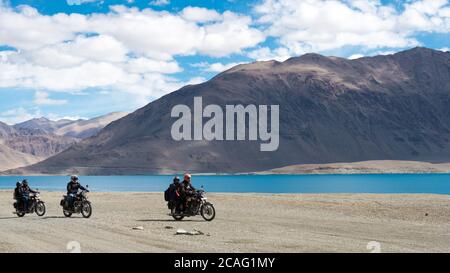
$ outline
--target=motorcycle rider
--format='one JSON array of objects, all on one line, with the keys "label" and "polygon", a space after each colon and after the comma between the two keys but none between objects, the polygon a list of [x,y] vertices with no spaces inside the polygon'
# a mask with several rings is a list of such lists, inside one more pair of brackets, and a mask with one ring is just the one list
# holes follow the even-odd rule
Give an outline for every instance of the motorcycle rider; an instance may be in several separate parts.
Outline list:
[{"label": "motorcycle rider", "polygon": [[179,193],[180,185],[180,180],[178,176],[176,176],[173,178],[173,182],[174,183],[170,184],[168,191],[169,191],[169,202],[170,202],[175,205],[177,212],[181,211],[180,210],[180,191]]},{"label": "motorcycle rider", "polygon": [[21,204],[21,183],[19,182],[16,183],[16,189],[15,187],[14,192],[13,199],[16,200],[18,208]]},{"label": "motorcycle rider", "polygon": [[69,208],[73,208],[73,204],[75,200],[79,190],[86,190],[87,192],[87,189],[82,186],[79,182],[78,176],[72,174],[70,182],[67,185],[67,196],[68,206]]},{"label": "motorcycle rider", "polygon": [[30,192],[35,194],[38,192],[33,190],[29,187],[28,182],[26,179],[24,179],[20,188],[20,193],[21,197],[24,207],[24,211],[28,211],[29,207]]},{"label": "motorcycle rider", "polygon": [[184,175],[184,179],[180,186],[179,193],[180,191],[180,204],[181,204],[183,208],[183,212],[187,207],[188,209],[188,204],[190,200],[190,198],[196,190],[192,185],[191,182],[191,174],[187,173]]}]

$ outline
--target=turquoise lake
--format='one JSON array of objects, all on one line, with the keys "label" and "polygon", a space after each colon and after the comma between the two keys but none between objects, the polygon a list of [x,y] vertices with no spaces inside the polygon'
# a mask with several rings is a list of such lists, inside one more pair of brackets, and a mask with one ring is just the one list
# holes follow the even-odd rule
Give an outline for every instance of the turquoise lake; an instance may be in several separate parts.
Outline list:
[{"label": "turquoise lake", "polygon": [[[219,175],[193,176],[193,185],[198,188],[203,185],[206,192],[249,193],[423,193],[450,194],[450,174],[354,174],[352,175]],[[80,176],[80,184],[89,185],[90,191],[107,192],[163,192],[172,181],[172,176],[158,175],[156,176]],[[29,176],[25,177],[11,176],[2,176],[0,180],[0,189],[12,189],[17,181],[24,178],[28,179],[31,187],[49,191],[64,191],[69,178],[65,176]]]}]

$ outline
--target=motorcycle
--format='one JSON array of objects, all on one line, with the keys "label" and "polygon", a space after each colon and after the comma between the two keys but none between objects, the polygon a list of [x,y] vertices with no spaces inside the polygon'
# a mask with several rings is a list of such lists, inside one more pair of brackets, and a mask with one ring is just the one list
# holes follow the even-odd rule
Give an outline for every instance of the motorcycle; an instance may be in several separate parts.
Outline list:
[{"label": "motorcycle", "polygon": [[[77,214],[81,213],[84,218],[90,218],[92,214],[92,207],[91,203],[87,198],[87,193],[90,191],[86,189],[76,194],[74,202],[72,207],[69,206],[69,203],[66,195],[63,196],[63,198],[60,203],[63,209],[63,213],[65,217],[71,217],[73,213],[77,213]],[[85,187],[88,188],[88,186]]]},{"label": "motorcycle", "polygon": [[209,202],[207,202],[207,198],[204,190],[196,190],[190,197],[187,203],[187,207],[182,211],[178,211],[177,207],[175,202],[169,200],[168,206],[171,211],[170,216],[172,216],[175,220],[180,221],[185,217],[190,217],[200,215],[202,216],[204,220],[208,221],[212,221],[215,217],[216,213],[213,204]]},{"label": "motorcycle", "polygon": [[15,209],[15,215],[16,213],[18,217],[24,217],[26,213],[27,214],[31,214],[35,213],[39,216],[41,217],[45,215],[46,211],[45,203],[40,199],[40,194],[41,193],[37,192],[35,193],[31,193],[28,205],[28,211],[25,211],[23,202],[16,201],[13,205]]}]

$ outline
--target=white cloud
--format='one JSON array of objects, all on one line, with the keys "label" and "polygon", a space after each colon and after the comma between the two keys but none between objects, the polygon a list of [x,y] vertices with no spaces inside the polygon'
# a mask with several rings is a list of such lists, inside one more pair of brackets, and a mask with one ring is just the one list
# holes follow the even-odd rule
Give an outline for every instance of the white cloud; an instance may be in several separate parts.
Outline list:
[{"label": "white cloud", "polygon": [[228,11],[223,14],[223,21],[204,26],[205,34],[198,52],[213,56],[220,57],[229,55],[233,53],[240,53],[242,49],[254,47],[265,39],[264,35],[257,29],[250,27],[252,21],[250,17],[237,15]]},{"label": "white cloud", "polygon": [[450,48],[446,47],[445,47],[438,50],[445,52],[449,52],[450,50]]},{"label": "white cloud", "polygon": [[207,81],[205,78],[201,77],[195,77],[191,79],[184,84],[189,85],[193,85],[200,84]]},{"label": "white cloud", "polygon": [[73,67],[87,61],[96,62],[108,62],[117,63],[126,61],[128,52],[122,43],[110,36],[102,35],[90,37],[85,37],[84,35],[80,35],[69,41],[47,46],[36,50],[24,50],[15,54],[9,54],[9,60],[16,63],[25,62],[47,67],[56,68]]},{"label": "white cloud", "polygon": [[35,101],[34,99],[35,104],[40,105],[62,105],[67,104],[67,100],[58,100],[49,98],[49,94],[45,92],[41,91],[37,91],[35,94]]},{"label": "white cloud", "polygon": [[149,5],[154,6],[165,6],[169,4],[170,4],[170,0],[154,0],[150,1]]},{"label": "white cloud", "polygon": [[181,13],[180,13],[183,18],[189,21],[198,22],[208,22],[221,20],[222,18],[221,14],[214,10],[206,9],[208,8],[192,7],[187,7],[183,9]]},{"label": "white cloud", "polygon": [[87,3],[95,2],[97,1],[101,1],[99,0],[68,0],[66,1],[68,5],[81,5]]},{"label": "white cloud", "polygon": [[238,62],[229,63],[225,64],[217,62],[218,63],[214,63],[200,62],[202,63],[198,63],[191,65],[194,67],[200,68],[208,72],[217,72],[219,73],[227,70],[242,63]]},{"label": "white cloud", "polygon": [[281,47],[287,48],[290,55],[298,55],[312,51],[317,52],[337,49],[347,46],[359,46],[367,49],[388,48],[403,48],[420,44],[413,36],[419,32],[448,32],[450,28],[450,17],[448,12],[449,8],[447,0],[432,0],[410,1],[404,2],[402,10],[390,5],[384,5],[377,0],[265,0],[254,8],[259,17],[258,22],[267,26],[266,33],[270,36],[276,37]]},{"label": "white cloud", "polygon": [[358,59],[364,57],[364,55],[362,54],[354,54],[350,56],[347,58],[351,60]]},{"label": "white cloud", "polygon": [[26,88],[46,91],[77,92],[90,88],[128,92],[142,97],[155,98],[180,87],[184,82],[166,75],[183,71],[174,58],[176,56],[200,54],[212,56],[225,56],[254,46],[264,40],[262,32],[251,26],[253,20],[249,17],[229,12],[219,13],[209,9],[189,7],[177,13],[147,9],[128,8],[124,6],[112,6],[110,12],[102,14],[96,13],[88,15],[76,14],[64,14],[44,15],[28,5],[17,8],[0,7],[0,44],[9,46],[18,50],[0,52],[0,88]]},{"label": "white cloud", "polygon": [[78,66],[66,68],[57,69],[25,63],[26,64],[0,63],[0,71],[6,71],[0,74],[0,87],[16,87],[54,90],[57,91],[80,91],[86,88],[101,87],[109,87],[120,82],[128,82],[138,75],[128,74],[121,68],[110,63],[102,62],[85,62]]},{"label": "white cloud", "polygon": [[62,116],[52,113],[48,113],[50,114],[46,115],[46,118],[50,119],[48,120],[56,121],[64,119],[65,120],[74,120],[72,121],[79,120],[85,120],[89,119],[89,118],[78,116]]},{"label": "white cloud", "polygon": [[163,61],[155,60],[143,57],[138,58],[130,58],[124,66],[126,70],[132,73],[149,73],[153,72],[165,74],[170,74],[179,72],[183,71],[176,61]]},{"label": "white cloud", "polygon": [[247,56],[257,61],[265,61],[274,60],[282,62],[291,57],[291,55],[288,49],[283,47],[281,47],[274,49],[273,50],[268,47],[263,47],[261,48],[255,49],[248,52],[247,51]]},{"label": "white cloud", "polygon": [[40,111],[39,110],[35,110],[31,112],[22,107],[18,108],[12,109],[1,112],[0,113],[0,120],[10,125],[12,125],[32,119],[42,117],[42,115]]},{"label": "white cloud", "polygon": [[77,32],[87,31],[86,24],[86,16],[78,14],[56,14],[52,16],[46,16],[42,15],[35,9],[29,6],[21,6],[14,10],[10,8],[0,6],[0,44],[6,45],[23,50],[38,49],[46,45],[54,45],[74,38]]}]

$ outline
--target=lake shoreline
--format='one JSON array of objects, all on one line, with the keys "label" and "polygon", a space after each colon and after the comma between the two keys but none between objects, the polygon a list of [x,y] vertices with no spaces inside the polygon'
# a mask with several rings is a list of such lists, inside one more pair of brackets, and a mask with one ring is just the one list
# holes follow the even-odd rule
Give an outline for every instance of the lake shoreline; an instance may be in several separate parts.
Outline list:
[{"label": "lake shoreline", "polygon": [[323,164],[303,164],[287,166],[273,169],[266,171],[257,172],[257,174],[436,174],[434,173],[442,174],[446,174],[450,173],[450,163],[438,163],[419,161],[386,160],[369,160],[371,161],[347,162],[343,162]]},{"label": "lake shoreline", "polygon": [[[280,175],[327,174],[385,174],[450,174],[450,163],[446,162],[434,163],[436,162],[394,160],[367,160],[369,161],[347,162],[341,162],[317,164],[305,164],[291,165],[267,170],[231,173],[221,172],[199,172],[191,171],[192,174],[198,176],[211,176],[254,175]],[[85,173],[83,170],[91,168],[83,167],[72,168],[82,172],[75,172],[81,175],[96,176],[149,176],[153,175],[168,176],[182,175],[174,171],[154,172],[149,171],[147,172],[127,173],[104,171],[93,172],[89,171]],[[15,174],[12,170],[0,171],[0,177],[5,176],[62,176],[67,175],[67,170],[62,173],[56,172],[22,172],[20,167]]]}]

